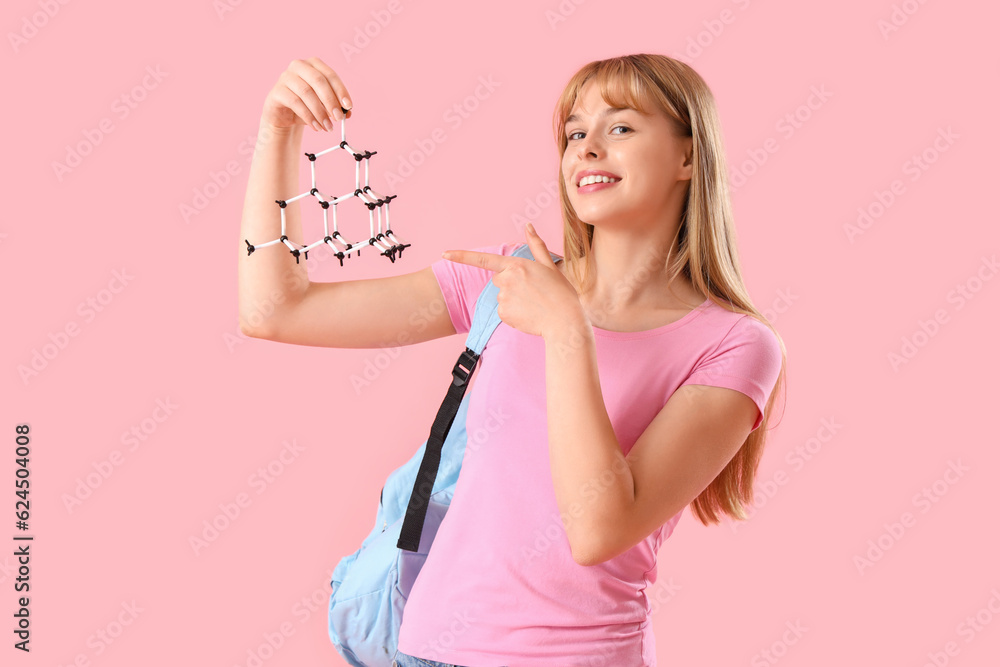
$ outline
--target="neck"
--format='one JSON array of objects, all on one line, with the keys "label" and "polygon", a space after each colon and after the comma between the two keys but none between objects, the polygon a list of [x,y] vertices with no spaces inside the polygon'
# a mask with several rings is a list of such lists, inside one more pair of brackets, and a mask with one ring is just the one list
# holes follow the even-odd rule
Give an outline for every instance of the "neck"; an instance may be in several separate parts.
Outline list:
[{"label": "neck", "polygon": [[677,231],[675,225],[658,236],[631,230],[595,228],[591,249],[590,288],[580,294],[581,301],[594,307],[609,310],[649,309],[684,310],[698,306],[704,299],[682,273],[671,282],[668,278],[666,269],[668,258],[675,259],[678,251],[674,239]]}]

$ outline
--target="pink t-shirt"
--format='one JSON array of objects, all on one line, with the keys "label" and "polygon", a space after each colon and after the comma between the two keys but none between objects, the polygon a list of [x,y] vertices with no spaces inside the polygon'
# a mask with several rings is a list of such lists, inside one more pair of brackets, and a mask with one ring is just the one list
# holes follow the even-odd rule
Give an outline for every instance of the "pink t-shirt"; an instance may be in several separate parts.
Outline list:
[{"label": "pink t-shirt", "polygon": [[[471,667],[574,666],[655,666],[656,660],[648,591],[656,581],[657,550],[680,519],[681,511],[631,549],[601,564],[586,566],[574,562],[554,494],[547,439],[544,340],[501,322],[482,352],[471,388],[467,418],[468,441],[452,502],[406,603],[397,646],[404,654]],[[778,377],[781,359],[778,341],[767,327],[749,316],[732,312],[707,301],[676,322],[644,332],[614,332],[594,327],[601,389],[614,431],[625,455],[680,384],[704,384],[735,389],[751,397],[762,411]],[[442,259],[432,264],[457,332],[468,333],[476,301],[493,272]],[[512,256],[520,242],[476,248],[480,251]],[[754,429],[762,422],[760,411]]]}]

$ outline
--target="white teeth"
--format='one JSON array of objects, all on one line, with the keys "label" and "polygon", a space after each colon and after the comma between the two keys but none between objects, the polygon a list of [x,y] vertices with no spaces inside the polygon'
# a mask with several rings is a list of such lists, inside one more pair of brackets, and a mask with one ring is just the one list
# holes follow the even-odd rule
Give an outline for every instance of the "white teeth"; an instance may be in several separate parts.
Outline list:
[{"label": "white teeth", "polygon": [[592,175],[582,178],[577,187],[581,187],[598,182],[617,182],[621,179],[611,178],[605,176]]}]

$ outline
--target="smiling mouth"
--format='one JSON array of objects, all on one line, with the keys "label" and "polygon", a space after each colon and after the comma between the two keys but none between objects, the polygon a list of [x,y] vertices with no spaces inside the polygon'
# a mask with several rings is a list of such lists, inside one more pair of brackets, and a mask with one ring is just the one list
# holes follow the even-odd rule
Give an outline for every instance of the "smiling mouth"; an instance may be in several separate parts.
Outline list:
[{"label": "smiling mouth", "polygon": [[598,181],[577,187],[577,191],[584,194],[609,188],[618,183],[618,180],[613,180],[608,182],[602,181]]},{"label": "smiling mouth", "polygon": [[600,175],[590,175],[580,179],[577,185],[578,189],[587,185],[598,183],[614,183],[620,181],[622,178],[611,177]]}]

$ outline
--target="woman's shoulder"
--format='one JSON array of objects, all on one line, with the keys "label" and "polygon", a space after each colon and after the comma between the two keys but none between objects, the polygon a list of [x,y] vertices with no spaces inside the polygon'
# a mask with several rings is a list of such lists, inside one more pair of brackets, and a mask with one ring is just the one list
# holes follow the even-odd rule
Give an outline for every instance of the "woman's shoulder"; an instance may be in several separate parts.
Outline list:
[{"label": "woman's shoulder", "polygon": [[776,342],[777,338],[771,327],[752,314],[734,310],[729,302],[718,303],[713,299],[709,298],[706,302],[703,316],[700,318],[702,327],[711,328],[718,332],[722,338],[741,338],[753,340],[765,339]]}]

